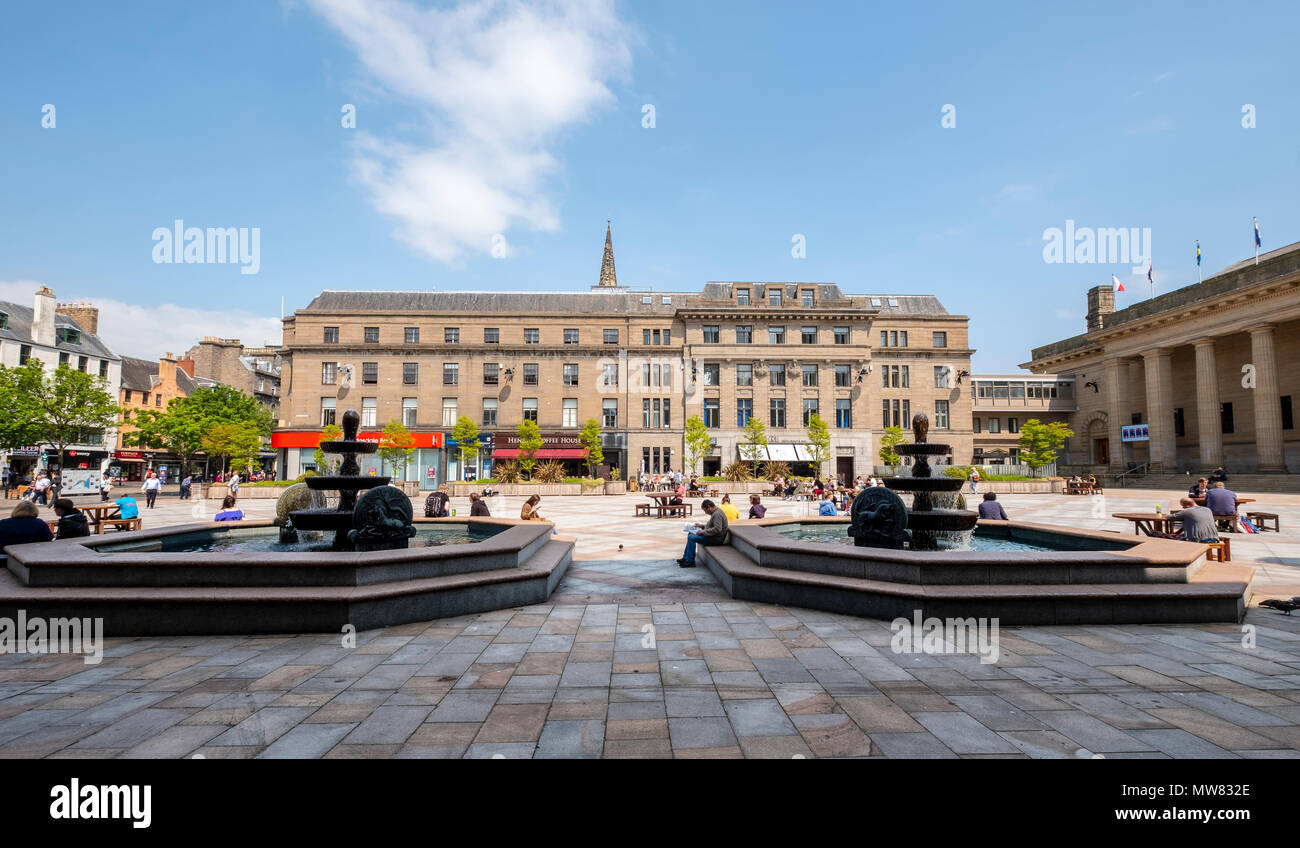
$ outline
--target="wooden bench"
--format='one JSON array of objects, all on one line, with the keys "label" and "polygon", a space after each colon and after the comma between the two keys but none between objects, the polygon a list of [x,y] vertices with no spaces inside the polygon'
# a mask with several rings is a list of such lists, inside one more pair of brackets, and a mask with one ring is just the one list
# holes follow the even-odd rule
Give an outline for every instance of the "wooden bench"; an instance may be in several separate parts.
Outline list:
[{"label": "wooden bench", "polygon": [[639,503],[635,505],[635,517],[650,517],[650,512],[654,505],[650,503]]},{"label": "wooden bench", "polygon": [[1226,562],[1231,561],[1230,540],[1224,539],[1218,542],[1204,542],[1203,544],[1207,545],[1206,559],[1209,561]]},{"label": "wooden bench", "polygon": [[1238,522],[1239,516],[1236,512],[1231,514],[1215,515],[1213,517],[1218,527],[1228,532],[1239,532]]},{"label": "wooden bench", "polygon": [[658,518],[663,518],[670,515],[689,516],[693,514],[693,505],[688,503],[680,504],[657,504]]},{"label": "wooden bench", "polygon": [[114,527],[118,532],[125,531],[140,530],[142,527],[142,519],[138,517],[134,518],[109,518],[101,519],[97,524],[97,532],[103,534],[107,527]]},{"label": "wooden bench", "polygon": [[1252,522],[1261,532],[1267,529],[1266,522],[1271,521],[1272,525],[1271,529],[1275,532],[1280,532],[1279,518],[1278,514],[1266,512],[1248,512],[1245,517]]}]

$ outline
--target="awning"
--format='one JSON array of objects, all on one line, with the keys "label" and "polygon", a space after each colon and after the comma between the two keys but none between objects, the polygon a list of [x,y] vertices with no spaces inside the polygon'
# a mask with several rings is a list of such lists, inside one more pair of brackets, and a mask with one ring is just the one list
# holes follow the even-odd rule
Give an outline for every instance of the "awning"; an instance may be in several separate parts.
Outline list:
[{"label": "awning", "polygon": [[769,458],[773,461],[778,461],[789,462],[800,461],[796,453],[796,446],[788,444],[770,444],[766,447]]},{"label": "awning", "polygon": [[[589,451],[585,449],[540,449],[535,453],[535,458],[540,460],[553,459],[559,460],[568,459],[586,459]],[[518,448],[502,448],[494,450],[492,460],[505,459],[518,459],[520,452]]]}]

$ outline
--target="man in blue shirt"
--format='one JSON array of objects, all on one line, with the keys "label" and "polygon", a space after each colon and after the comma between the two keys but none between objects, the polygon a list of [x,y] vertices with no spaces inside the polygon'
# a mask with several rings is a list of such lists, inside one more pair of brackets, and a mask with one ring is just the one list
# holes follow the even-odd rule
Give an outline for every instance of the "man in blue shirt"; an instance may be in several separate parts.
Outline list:
[{"label": "man in blue shirt", "polygon": [[1205,506],[1216,516],[1236,514],[1237,500],[1234,492],[1227,489],[1222,481],[1217,481],[1209,488],[1205,497]]},{"label": "man in blue shirt", "polygon": [[124,495],[114,502],[119,508],[120,517],[124,519],[135,518],[139,516],[138,506],[137,502],[130,495]]},{"label": "man in blue shirt", "polygon": [[824,491],[819,506],[819,516],[829,516],[833,517],[837,515],[836,507],[832,499],[832,494],[828,491]]}]

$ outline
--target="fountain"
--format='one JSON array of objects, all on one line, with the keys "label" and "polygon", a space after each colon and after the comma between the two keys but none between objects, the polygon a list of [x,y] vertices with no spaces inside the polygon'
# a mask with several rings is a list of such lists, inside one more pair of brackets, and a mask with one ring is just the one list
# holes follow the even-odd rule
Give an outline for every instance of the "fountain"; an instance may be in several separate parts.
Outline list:
[{"label": "fountain", "polygon": [[[963,479],[932,475],[928,457],[947,455],[951,449],[950,445],[927,442],[929,418],[922,412],[911,419],[915,443],[898,445],[895,449],[899,455],[916,457],[911,476],[885,478],[887,491],[869,487],[857,496],[851,508],[852,524],[847,530],[857,546],[901,548],[911,530],[909,547],[913,550],[939,550],[939,540],[944,533],[971,531],[977,523],[978,512],[936,506],[936,495],[959,492],[963,484]],[[900,514],[901,500],[896,491],[913,492],[913,506]]]},{"label": "fountain", "polygon": [[339,491],[340,499],[337,508],[326,507],[294,510],[289,514],[292,527],[297,530],[334,531],[333,551],[354,551],[354,542],[349,538],[354,528],[354,519],[359,491],[386,486],[391,479],[386,476],[361,476],[356,456],[376,453],[378,447],[375,443],[356,439],[360,424],[360,417],[358,411],[350,409],[344,413],[342,427],[344,436],[342,440],[321,442],[320,447],[325,453],[339,453],[344,456],[338,474],[305,478],[308,488],[314,491]]}]

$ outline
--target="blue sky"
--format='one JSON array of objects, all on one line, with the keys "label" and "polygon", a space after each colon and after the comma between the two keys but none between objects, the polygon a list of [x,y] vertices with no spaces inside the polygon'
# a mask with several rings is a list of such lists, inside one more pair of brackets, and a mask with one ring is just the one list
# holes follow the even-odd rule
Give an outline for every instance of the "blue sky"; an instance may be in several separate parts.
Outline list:
[{"label": "blue sky", "polygon": [[[209,333],[273,342],[282,298],[290,311],[326,288],[583,289],[597,280],[606,217],[612,218],[620,283],[692,291],[708,280],[810,280],[834,282],[853,293],[935,293],[951,312],[969,315],[977,372],[1006,372],[1028,358],[1029,349],[1082,331],[1085,290],[1118,274],[1129,290],[1120,305],[1146,297],[1145,279],[1125,264],[1047,264],[1043,231],[1065,226],[1149,228],[1159,292],[1195,281],[1194,241],[1201,239],[1206,275],[1252,254],[1251,216],[1259,216],[1266,250],[1300,240],[1300,132],[1295,89],[1300,54],[1291,44],[1300,16],[1294,4],[1113,3],[1061,10],[1033,4],[663,2],[415,3],[366,0],[273,2],[9,5],[0,20],[0,298],[29,302],[35,282],[103,305],[102,334],[122,353],[152,357]],[[260,228],[260,271],[246,276],[233,264],[155,264],[152,232],[178,218],[188,226]],[[341,127],[342,105],[356,106],[356,128]],[[806,259],[791,257],[793,235],[806,237]],[[43,104],[55,105],[55,128],[41,127]],[[941,127],[943,105],[956,107],[956,127]],[[1242,128],[1242,105],[1254,105],[1256,127]],[[644,103],[655,106],[655,127],[642,127]],[[492,256],[492,237],[507,244],[505,257]]]}]

